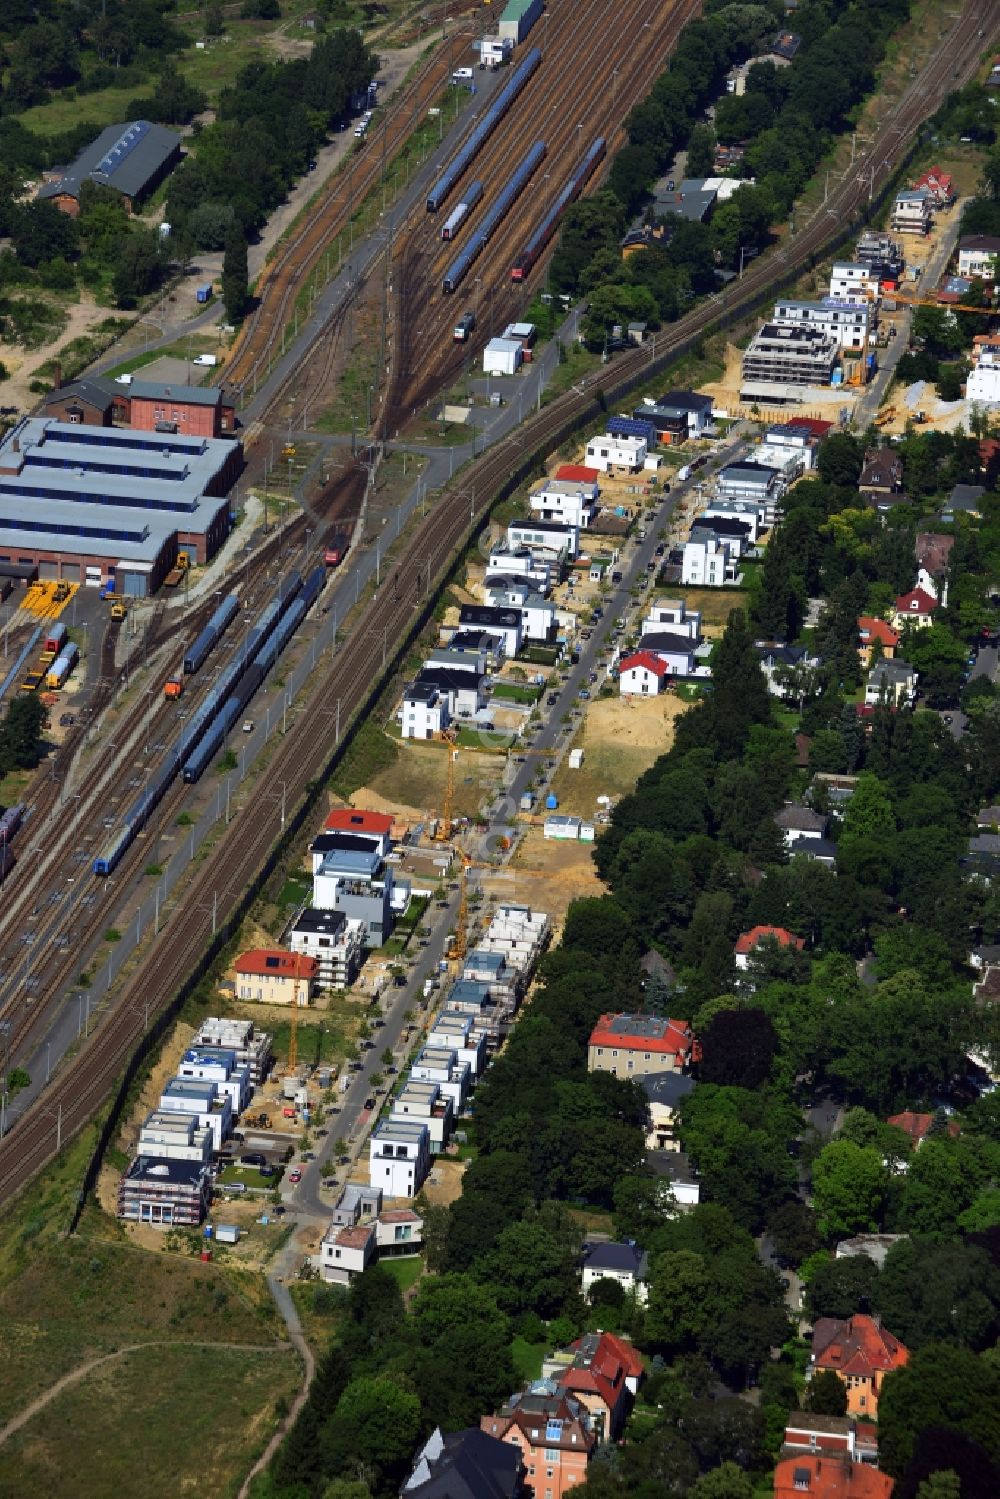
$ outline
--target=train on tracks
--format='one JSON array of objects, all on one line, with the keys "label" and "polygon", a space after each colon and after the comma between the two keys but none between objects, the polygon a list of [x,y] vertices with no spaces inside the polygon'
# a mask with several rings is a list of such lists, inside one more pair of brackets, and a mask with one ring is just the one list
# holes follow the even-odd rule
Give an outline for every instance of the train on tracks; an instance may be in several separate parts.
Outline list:
[{"label": "train on tracks", "polygon": [[24,804],[13,804],[0,815],[0,884],[2,884],[7,875],[17,862],[11,844],[23,821],[25,810]]},{"label": "train on tracks", "polygon": [[[266,605],[233,658],[179,734],[139,795],[92,864],[94,874],[100,877],[110,876],[155,810],[179,773],[185,782],[197,781],[224,741],[240,713],[260,687],[270,669],[324,586],[326,574],[322,565],[312,571],[304,582],[297,570],[283,579],[273,599]],[[220,617],[228,616],[205,651],[201,649],[210,623],[185,658],[186,672],[189,658],[201,666],[233,615],[222,605],[213,618],[217,625]]]},{"label": "train on tracks", "polygon": [[489,210],[478,229],[474,233],[464,249],[448,268],[443,281],[443,290],[446,294],[454,292],[461,283],[497,228],[506,216],[546,154],[546,144],[536,140]]},{"label": "train on tracks", "polygon": [[453,240],[462,224],[481,199],[483,192],[483,183],[477,179],[463,192],[462,199],[450,215],[442,227],[441,236],[442,241],[449,241]]},{"label": "train on tracks", "polygon": [[511,271],[511,279],[518,282],[525,279],[550,240],[567,208],[577,199],[606,153],[606,143],[604,137],[598,137],[590,146],[583,159],[574,171],[540,224],[516,259]]},{"label": "train on tracks", "polygon": [[186,653],[183,662],[184,674],[192,674],[197,672],[239,611],[240,606],[238,597],[232,594],[225,597]]},{"label": "train on tracks", "polygon": [[459,179],[486,143],[494,129],[515,101],[543,60],[541,51],[537,47],[532,49],[518,66],[485,113],[479,124],[475,127],[429,191],[426,202],[427,212],[437,212],[450,194]]}]

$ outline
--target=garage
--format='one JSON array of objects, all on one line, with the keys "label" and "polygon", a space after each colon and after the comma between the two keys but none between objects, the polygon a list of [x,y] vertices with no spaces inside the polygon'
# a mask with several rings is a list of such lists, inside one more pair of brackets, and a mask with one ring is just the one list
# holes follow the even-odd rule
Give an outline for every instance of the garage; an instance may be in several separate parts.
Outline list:
[{"label": "garage", "polygon": [[59,562],[43,560],[39,562],[39,571],[38,575],[41,580],[46,580],[57,581],[60,575],[59,566]]}]

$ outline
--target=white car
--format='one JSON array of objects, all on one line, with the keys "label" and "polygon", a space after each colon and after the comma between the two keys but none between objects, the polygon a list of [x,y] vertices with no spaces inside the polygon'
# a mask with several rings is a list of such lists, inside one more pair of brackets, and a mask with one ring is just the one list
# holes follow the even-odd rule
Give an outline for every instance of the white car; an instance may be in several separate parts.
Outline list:
[{"label": "white car", "polygon": [[245,734],[249,734],[253,732],[255,727],[255,722],[251,719],[245,719],[242,725],[242,732]]},{"label": "white car", "polygon": [[115,383],[118,383],[124,386],[130,385],[133,381],[133,375],[130,373],[126,373],[115,377]]}]

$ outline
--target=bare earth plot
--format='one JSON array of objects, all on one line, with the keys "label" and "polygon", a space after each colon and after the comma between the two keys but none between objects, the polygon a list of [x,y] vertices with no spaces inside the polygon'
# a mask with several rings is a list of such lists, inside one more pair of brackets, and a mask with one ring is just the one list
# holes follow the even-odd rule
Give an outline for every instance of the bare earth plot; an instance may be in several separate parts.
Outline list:
[{"label": "bare earth plot", "polygon": [[588,704],[582,730],[573,740],[573,747],[583,747],[584,761],[581,769],[569,769],[567,756],[553,780],[553,790],[559,800],[559,812],[590,819],[598,812],[597,796],[604,795],[617,798],[632,790],[637,778],[672,745],[675,719],[689,709],[686,702],[670,694],[643,700],[626,697],[599,699]]}]

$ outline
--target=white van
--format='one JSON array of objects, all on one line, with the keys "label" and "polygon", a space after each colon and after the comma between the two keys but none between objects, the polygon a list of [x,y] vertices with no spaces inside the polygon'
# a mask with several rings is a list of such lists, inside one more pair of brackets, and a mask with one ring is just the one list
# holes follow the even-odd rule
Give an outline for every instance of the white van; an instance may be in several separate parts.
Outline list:
[{"label": "white van", "polygon": [[218,365],[218,360],[217,356],[210,354],[201,354],[193,358],[192,362],[195,366],[206,367],[214,367]]},{"label": "white van", "polygon": [[462,67],[453,71],[452,76],[452,83],[458,85],[465,83],[470,83],[473,79],[473,69],[470,67]]}]

